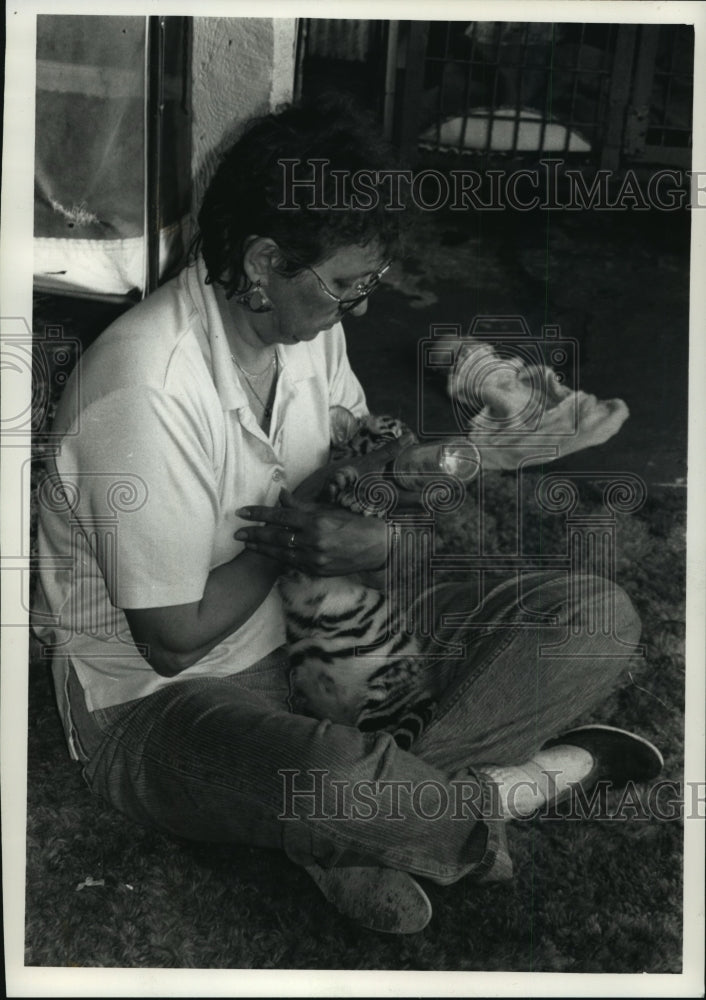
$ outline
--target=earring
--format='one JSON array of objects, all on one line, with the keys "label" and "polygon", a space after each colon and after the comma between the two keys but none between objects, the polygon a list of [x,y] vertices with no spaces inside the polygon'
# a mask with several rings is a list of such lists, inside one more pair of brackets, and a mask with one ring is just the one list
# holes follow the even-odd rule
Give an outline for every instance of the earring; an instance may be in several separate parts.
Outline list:
[{"label": "earring", "polygon": [[257,279],[255,283],[254,287],[236,297],[236,302],[243,305],[251,311],[255,313],[265,313],[273,310],[274,307],[262,287],[261,279]]}]

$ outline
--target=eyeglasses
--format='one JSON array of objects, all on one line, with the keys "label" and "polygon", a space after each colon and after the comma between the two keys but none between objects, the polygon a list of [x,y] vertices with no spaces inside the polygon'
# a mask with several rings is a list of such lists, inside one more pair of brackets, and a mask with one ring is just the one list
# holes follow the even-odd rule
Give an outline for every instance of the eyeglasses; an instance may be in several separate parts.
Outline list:
[{"label": "eyeglasses", "polygon": [[393,260],[388,260],[367,282],[359,282],[354,286],[355,295],[348,297],[341,297],[334,294],[313,267],[305,266],[316,278],[323,292],[331,299],[336,302],[340,313],[344,314],[353,309],[368,297],[378,286],[383,276],[391,266]]}]

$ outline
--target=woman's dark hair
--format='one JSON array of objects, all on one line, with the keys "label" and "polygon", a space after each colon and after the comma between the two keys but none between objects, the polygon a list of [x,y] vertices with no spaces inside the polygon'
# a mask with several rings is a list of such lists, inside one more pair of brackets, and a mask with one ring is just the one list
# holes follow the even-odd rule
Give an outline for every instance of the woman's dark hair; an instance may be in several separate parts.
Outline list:
[{"label": "woman's dark hair", "polygon": [[[397,242],[400,209],[390,211],[390,180],[380,182],[378,172],[398,168],[397,159],[390,146],[381,137],[373,120],[346,96],[333,94],[318,98],[315,104],[288,105],[278,112],[253,120],[225,155],[207,189],[198,217],[199,233],[196,241],[207,266],[208,281],[222,284],[229,295],[245,291],[249,284],[242,270],[246,237],[254,235],[272,238],[281,250],[280,274],[294,275],[307,266],[314,265],[341,247],[379,241],[384,252],[390,256]],[[351,203],[351,175],[365,170],[368,183],[365,194]],[[309,185],[291,184],[290,179],[311,180],[317,173],[323,184],[315,193]],[[316,160],[328,161],[325,166],[310,164]],[[285,167],[281,161],[300,161]]]}]

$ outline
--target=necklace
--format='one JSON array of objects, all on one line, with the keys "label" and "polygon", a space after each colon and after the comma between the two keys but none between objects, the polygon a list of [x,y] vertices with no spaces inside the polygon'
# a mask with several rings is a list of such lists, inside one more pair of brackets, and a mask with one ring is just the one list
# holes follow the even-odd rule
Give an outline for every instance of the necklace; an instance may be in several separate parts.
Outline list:
[{"label": "necklace", "polygon": [[231,359],[236,366],[241,371],[247,387],[263,409],[263,420],[268,422],[272,414],[274,390],[276,385],[278,370],[278,363],[276,351],[272,360],[264,372],[260,373],[260,376],[264,375],[274,364],[274,377],[268,394],[269,402],[265,402],[252,384],[251,379],[255,376],[245,371],[231,354]]},{"label": "necklace", "polygon": [[253,373],[245,369],[232,354],[230,355],[233,362],[242,373],[249,379],[260,379],[265,377],[270,370],[276,363],[277,359],[276,350],[272,356],[269,362],[263,371],[257,373]]}]

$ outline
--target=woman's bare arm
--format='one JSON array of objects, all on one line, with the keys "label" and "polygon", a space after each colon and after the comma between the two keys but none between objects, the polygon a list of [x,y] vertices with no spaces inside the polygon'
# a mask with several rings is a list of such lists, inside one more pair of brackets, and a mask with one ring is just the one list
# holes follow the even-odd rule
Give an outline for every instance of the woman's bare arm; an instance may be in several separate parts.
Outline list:
[{"label": "woman's bare arm", "polygon": [[199,601],[187,604],[141,609],[124,609],[134,642],[144,648],[143,656],[161,676],[175,676],[194,664],[228,636],[239,629],[251,616],[267,596],[283,568],[275,559],[246,549],[228,562],[211,571],[202,597]]}]

